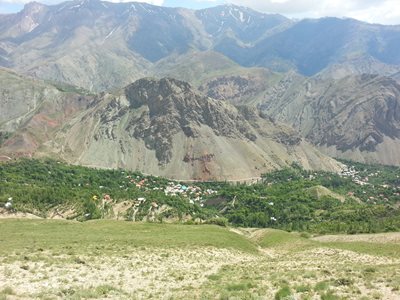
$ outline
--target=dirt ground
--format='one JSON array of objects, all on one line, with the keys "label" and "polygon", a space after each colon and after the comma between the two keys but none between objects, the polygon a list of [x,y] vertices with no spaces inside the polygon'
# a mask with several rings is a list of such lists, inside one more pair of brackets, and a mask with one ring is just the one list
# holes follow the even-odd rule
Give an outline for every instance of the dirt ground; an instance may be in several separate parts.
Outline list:
[{"label": "dirt ground", "polygon": [[[400,299],[400,258],[380,255],[373,255],[325,246],[324,242],[345,241],[363,241],[377,243],[399,243],[399,233],[387,234],[343,236],[327,236],[315,238],[295,249],[289,243],[271,247],[257,247],[258,253],[249,253],[230,248],[200,247],[182,248],[144,247],[132,247],[128,245],[122,249],[114,246],[94,247],[83,254],[78,254],[67,247],[65,251],[27,248],[13,251],[0,258],[0,299],[267,299],[320,299],[324,300],[337,299],[375,299],[396,300]],[[268,232],[263,230],[247,229],[233,229],[233,231],[254,241],[259,240]],[[290,290],[290,297],[278,297],[280,293],[284,296],[285,289]]]},{"label": "dirt ground", "polygon": [[368,234],[346,235],[329,235],[321,236],[313,238],[313,240],[324,242],[359,242],[382,243],[400,243],[400,232],[394,232],[390,233]]}]

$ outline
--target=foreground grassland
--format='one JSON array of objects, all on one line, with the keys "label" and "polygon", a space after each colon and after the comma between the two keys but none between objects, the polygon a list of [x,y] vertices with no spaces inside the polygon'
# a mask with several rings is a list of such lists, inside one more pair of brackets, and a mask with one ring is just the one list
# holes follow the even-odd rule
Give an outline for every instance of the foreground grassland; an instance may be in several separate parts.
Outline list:
[{"label": "foreground grassland", "polygon": [[400,299],[400,233],[391,233],[364,235],[338,235],[311,237],[306,234],[290,233],[274,229],[228,228],[206,225],[181,225],[138,223],[103,220],[85,222],[46,220],[10,220],[0,220],[0,299],[222,299]]}]

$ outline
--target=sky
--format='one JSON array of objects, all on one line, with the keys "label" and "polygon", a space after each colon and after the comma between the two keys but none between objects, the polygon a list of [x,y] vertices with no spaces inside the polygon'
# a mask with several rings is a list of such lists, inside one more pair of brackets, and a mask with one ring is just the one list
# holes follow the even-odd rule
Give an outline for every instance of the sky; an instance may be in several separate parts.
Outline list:
[{"label": "sky", "polygon": [[[349,17],[371,23],[377,23],[389,25],[400,24],[400,0],[228,0],[142,0],[139,2],[145,2],[157,5],[172,7],[185,7],[195,9],[203,8],[228,3],[232,3],[237,5],[246,6],[265,13],[278,13],[291,18],[301,19],[302,18],[318,18],[327,16],[344,17]],[[33,0],[0,0],[0,13],[7,13],[16,12],[22,9],[24,4]],[[36,0],[46,4],[55,4],[61,2],[60,0]],[[111,2],[130,2],[133,0],[111,0]]]}]

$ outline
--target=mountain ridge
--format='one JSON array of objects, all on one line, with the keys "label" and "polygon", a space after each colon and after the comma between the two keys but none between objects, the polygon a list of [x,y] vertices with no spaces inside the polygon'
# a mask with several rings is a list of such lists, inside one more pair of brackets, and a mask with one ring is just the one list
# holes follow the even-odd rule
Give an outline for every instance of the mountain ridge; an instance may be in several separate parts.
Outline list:
[{"label": "mountain ridge", "polygon": [[[27,153],[28,156],[60,158],[68,162],[84,165],[111,168],[121,167],[174,178],[207,180],[216,179],[233,179],[259,176],[264,172],[281,168],[295,162],[308,169],[322,169],[339,171],[341,164],[317,151],[288,126],[275,122],[254,108],[246,107],[235,107],[227,102],[204,97],[193,89],[188,83],[168,78],[158,80],[146,78],[137,81],[116,93],[103,93],[96,96],[79,96],[70,92],[66,102],[51,104],[53,100],[48,98],[42,106],[3,143],[0,151],[3,155],[12,156],[16,153]],[[75,106],[74,101],[82,104],[76,109],[68,109]],[[64,99],[64,92],[58,97]],[[60,114],[66,117],[60,119]]]},{"label": "mountain ridge", "polygon": [[[0,65],[43,79],[65,82],[97,92],[122,87],[142,77],[157,76],[157,63],[162,60],[192,52],[215,51],[229,58],[243,67],[265,67],[278,72],[293,70],[309,76],[334,68],[335,77],[343,77],[352,72],[362,72],[366,70],[383,75],[400,71],[400,55],[394,51],[400,44],[400,26],[386,26],[363,23],[352,19],[327,18],[311,20],[292,21],[280,15],[261,13],[245,7],[228,5],[199,10],[162,7],[137,2],[115,3],[96,1],[73,1],[51,6],[37,3],[27,4],[21,12],[0,17]],[[337,38],[325,40],[332,36]]]}]

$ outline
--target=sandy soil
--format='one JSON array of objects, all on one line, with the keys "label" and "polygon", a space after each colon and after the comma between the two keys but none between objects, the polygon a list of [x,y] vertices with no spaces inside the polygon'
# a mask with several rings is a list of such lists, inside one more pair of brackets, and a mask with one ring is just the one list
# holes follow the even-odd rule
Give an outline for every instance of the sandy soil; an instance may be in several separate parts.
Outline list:
[{"label": "sandy soil", "polygon": [[[219,299],[249,299],[251,292],[258,296],[253,299],[274,299],[277,292],[284,284],[290,284],[294,299],[321,299],[321,295],[331,291],[341,299],[371,299],[400,300],[400,258],[387,257],[363,254],[347,250],[329,248],[315,243],[318,246],[297,250],[283,247],[259,248],[259,253],[251,254],[232,249],[200,248],[187,248],[183,249],[123,246],[119,248],[108,246],[102,248],[92,247],[83,256],[67,250],[40,250],[33,252],[27,248],[0,258],[0,292],[8,287],[12,288],[13,294],[5,299],[83,299],[89,298],[104,299]],[[399,233],[385,234],[317,237],[318,241],[353,241],[394,242],[398,241]],[[231,230],[254,241],[260,239],[266,231],[259,229],[241,229],[235,228]],[[251,281],[252,288],[237,291],[228,289],[233,284],[244,284]],[[329,282],[329,287],[325,290],[317,290],[315,286],[324,281]],[[309,292],[302,292],[296,289],[301,286],[308,287]],[[108,289],[107,293],[102,293],[100,289]]]},{"label": "sandy soil", "polygon": [[9,212],[4,209],[0,208],[0,219],[15,219],[19,218],[32,219],[41,219],[41,218],[33,214],[28,213],[16,212]]},{"label": "sandy soil", "polygon": [[369,234],[347,235],[329,235],[321,236],[313,238],[313,240],[324,242],[360,242],[383,243],[400,243],[400,232],[395,232],[391,233]]},{"label": "sandy soil", "polygon": [[179,290],[198,288],[207,280],[207,276],[216,273],[223,265],[245,263],[255,259],[255,256],[247,255],[233,250],[211,249],[187,250],[170,249],[164,250],[134,250],[131,254],[122,256],[89,256],[69,257],[65,255],[56,256],[48,252],[41,253],[42,260],[34,261],[15,261],[10,263],[4,262],[0,264],[0,290],[5,287],[11,287],[20,297],[29,299],[34,295],[51,295],[58,294],[62,299],[64,294],[74,290],[105,285],[109,285],[123,291],[118,297],[129,298],[133,295],[142,300],[152,295],[157,298],[168,299],[173,296],[179,295]]}]

